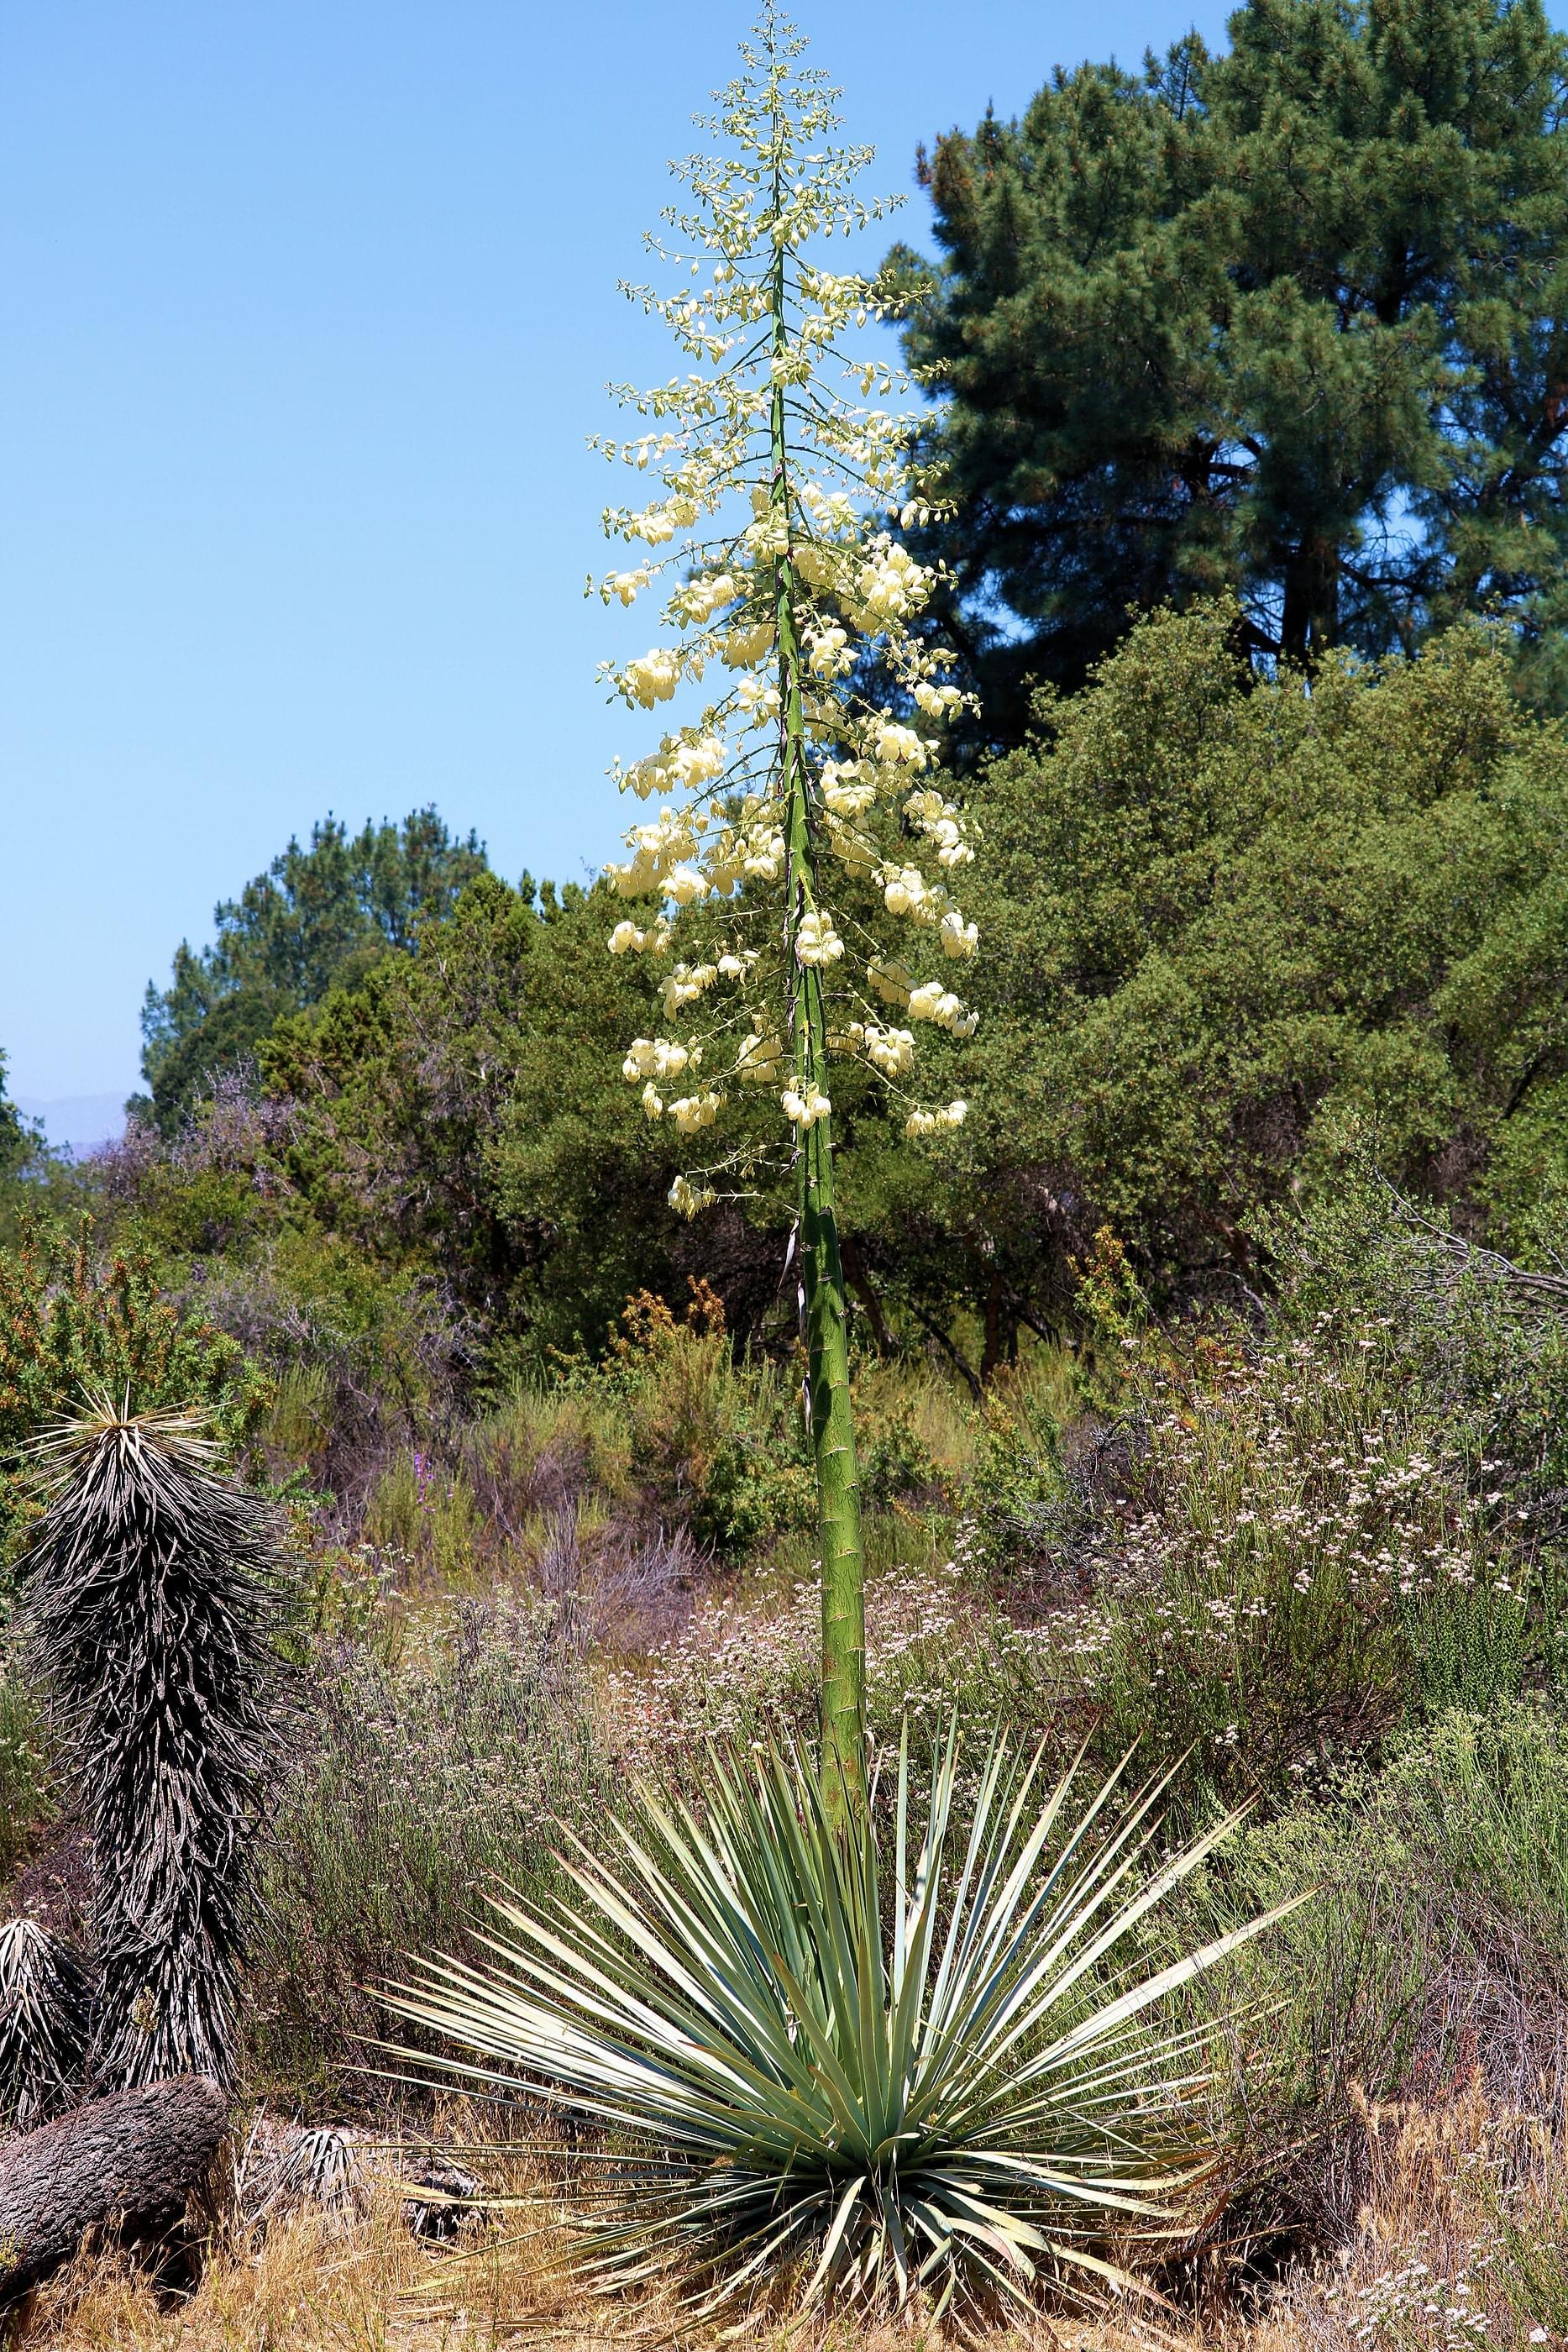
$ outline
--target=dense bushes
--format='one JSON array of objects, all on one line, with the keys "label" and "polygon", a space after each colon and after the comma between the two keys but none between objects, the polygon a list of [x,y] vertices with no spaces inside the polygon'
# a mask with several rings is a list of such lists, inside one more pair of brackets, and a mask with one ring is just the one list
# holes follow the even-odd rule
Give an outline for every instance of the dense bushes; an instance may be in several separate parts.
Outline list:
[{"label": "dense bushes", "polygon": [[[852,1135],[842,1199],[846,1273],[860,1335],[883,1353],[933,1344],[971,1381],[1017,1358],[1020,1332],[1061,1328],[1095,1231],[1108,1223],[1161,1301],[1206,1295],[1239,1309],[1270,1282],[1257,1211],[1331,1180],[1335,1135],[1356,1115],[1384,1171],[1531,1265],[1549,1265],[1568,1181],[1562,1146],[1568,740],[1516,699],[1505,647],[1479,624],[1436,636],[1418,659],[1256,681],[1237,657],[1234,609],[1219,603],[1142,623],[1080,696],[1041,706],[1038,740],[976,774],[967,792],[986,846],[970,891],[984,945],[974,979],[982,1027],[958,1067],[933,1065],[970,1103],[958,1150],[942,1161],[907,1143],[843,1066],[836,1102]],[[673,1145],[616,1075],[629,1038],[657,1029],[660,973],[604,949],[620,905],[608,887],[517,890],[484,873],[455,896],[457,868],[389,955],[332,966],[256,1043],[256,1065],[225,1065],[183,1125],[144,1129],[91,1175],[114,1229],[224,1288],[231,1274],[334,1247],[403,1294],[439,1303],[477,1389],[546,1374],[554,1351],[602,1353],[625,1298],[642,1288],[674,1298],[698,1276],[719,1293],[733,1336],[779,1349],[792,1339],[781,1276],[789,1201],[769,1179],[688,1227],[667,1211]]]},{"label": "dense bushes", "polygon": [[650,1280],[665,1287],[676,1229],[664,1201],[674,1171],[666,1147],[617,1080],[627,1041],[651,1020],[646,977],[607,955],[609,891],[546,891],[538,903],[487,876],[467,888],[449,923],[426,929],[411,957],[385,961],[356,992],[339,992],[318,1012],[281,1024],[262,1051],[267,1087],[295,1112],[282,1163],[297,1198],[327,1228],[382,1261],[437,1270],[459,1307],[480,1321],[497,1352],[496,1370],[516,1366],[525,1335],[537,1370],[547,1344],[599,1346],[626,1295]]},{"label": "dense bushes", "polygon": [[1240,1963],[1250,1992],[1275,2006],[1266,2042],[1249,2053],[1249,2078],[1234,2085],[1246,2101],[1245,2179],[1256,2227],[1272,2220],[1332,2244],[1351,2227],[1366,2188],[1367,2151],[1355,2102],[1439,2097],[1476,2068],[1496,2108],[1529,2112],[1561,2098],[1568,2044],[1568,1727],[1540,1705],[1504,1706],[1488,1716],[1452,1712],[1400,1743],[1382,1770],[1345,1769],[1233,1843],[1184,1912],[1172,1944],[1314,1887],[1314,1899],[1291,1915],[1269,1951]]},{"label": "dense bushes", "polygon": [[1315,1167],[1338,1118],[1362,1113],[1388,1171],[1490,1217],[1506,1245],[1539,1250],[1538,1205],[1563,1183],[1557,1095],[1568,1061],[1562,1014],[1568,751],[1560,728],[1533,721],[1513,698],[1504,649],[1479,628],[1459,629],[1385,671],[1331,662],[1309,688],[1295,677],[1255,686],[1237,662],[1233,610],[1219,604],[1144,624],[1081,698],[1042,708],[1040,742],[993,766],[974,793],[988,848],[973,895],[986,940],[972,1142],[1013,1283],[1027,1295],[1050,1268],[1032,1231],[1042,1224],[1058,1252],[1082,1248],[1104,1220],[1159,1273],[1208,1279],[1234,1305],[1258,1262],[1249,1213]]}]

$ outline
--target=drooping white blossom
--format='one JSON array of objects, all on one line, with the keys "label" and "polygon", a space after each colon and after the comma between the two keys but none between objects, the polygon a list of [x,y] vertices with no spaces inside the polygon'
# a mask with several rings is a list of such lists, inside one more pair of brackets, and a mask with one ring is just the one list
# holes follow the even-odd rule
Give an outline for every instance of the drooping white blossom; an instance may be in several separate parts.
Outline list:
[{"label": "drooping white blossom", "polygon": [[[944,509],[914,461],[914,418],[895,405],[903,377],[855,339],[901,312],[895,291],[824,263],[829,240],[878,225],[892,206],[856,193],[870,151],[834,146],[833,92],[800,63],[803,45],[771,19],[706,123],[719,148],[676,166],[687,192],[648,249],[675,274],[672,289],[626,289],[671,331],[680,359],[665,383],[619,394],[641,423],[630,437],[595,443],[606,458],[640,477],[634,499],[605,509],[606,533],[633,554],[591,585],[612,609],[658,596],[661,641],[602,671],[612,692],[634,712],[676,703],[656,746],[613,771],[622,789],[660,808],[624,835],[628,856],[605,868],[620,895],[649,908],[613,925],[612,953],[681,954],[658,982],[664,1022],[697,1024],[682,1039],[634,1039],[622,1065],[647,1113],[693,1135],[713,1127],[754,1087],[772,1092],[794,1144],[832,1112],[821,1076],[822,1039],[901,1092],[916,1072],[918,1025],[967,1037],[977,1015],[944,982],[910,970],[896,943],[900,925],[950,963],[974,957],[978,932],[952,895],[952,878],[974,857],[962,808],[943,774],[946,736],[967,700],[926,617],[941,576],[906,541]],[[965,1104],[906,1107],[904,1131],[928,1137],[961,1125]],[[706,1179],[682,1175],[669,1198],[687,1216],[716,1197]],[[801,1024],[802,991],[819,1009],[813,1049]]]}]

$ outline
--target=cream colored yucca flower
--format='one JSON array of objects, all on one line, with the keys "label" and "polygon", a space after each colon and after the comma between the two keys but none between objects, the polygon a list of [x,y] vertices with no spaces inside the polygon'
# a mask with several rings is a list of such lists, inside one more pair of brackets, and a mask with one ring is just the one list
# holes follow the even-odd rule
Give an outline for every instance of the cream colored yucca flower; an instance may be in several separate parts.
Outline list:
[{"label": "cream colored yucca flower", "polygon": [[831,1109],[831,1100],[813,1079],[806,1082],[803,1091],[793,1088],[786,1090],[781,1097],[781,1104],[786,1117],[800,1130],[808,1129],[828,1118]]},{"label": "cream colored yucca flower", "polygon": [[803,966],[825,967],[838,961],[843,954],[843,942],[833,929],[831,918],[812,908],[801,917],[796,928],[795,947],[797,961]]},{"label": "cream colored yucca flower", "polygon": [[[643,658],[630,663],[622,674],[621,682],[626,699],[632,704],[649,707],[674,695],[681,675],[681,657],[677,649],[654,649]],[[620,575],[622,581],[632,575]]]},{"label": "cream colored yucca flower", "polygon": [[[944,766],[944,731],[967,703],[926,619],[940,577],[902,538],[944,509],[914,461],[914,418],[897,408],[903,375],[854,339],[901,310],[888,289],[830,265],[831,240],[880,224],[892,205],[855,194],[871,151],[834,145],[833,91],[799,64],[800,44],[772,18],[759,45],[742,45],[747,68],[706,122],[721,147],[674,167],[687,192],[646,245],[675,282],[626,290],[673,333],[681,359],[664,383],[620,394],[639,421],[632,437],[595,442],[604,457],[639,476],[637,499],[605,509],[606,533],[636,554],[591,585],[615,610],[658,596],[661,641],[603,671],[612,692],[635,711],[692,698],[685,720],[615,776],[624,791],[668,803],[624,835],[630,857],[605,869],[622,898],[654,901],[648,918],[615,923],[611,951],[664,955],[689,922],[697,929],[660,985],[665,1019],[701,1017],[682,1055],[704,1061],[703,1090],[664,1100],[679,1065],[638,1039],[623,1065],[650,1117],[670,1117],[683,1134],[716,1130],[742,1080],[775,1089],[792,1149],[831,1117],[823,1056],[831,1045],[901,1092],[917,1075],[916,1024],[967,1036],[975,1016],[941,982],[910,975],[895,948],[900,925],[934,931],[945,960],[969,959],[979,941],[947,881],[973,858],[961,806],[929,780]],[[769,1153],[751,1117],[721,1163],[747,1171]],[[917,1136],[954,1128],[954,1108],[908,1103],[903,1125]],[[675,1205],[687,1214],[714,1196],[708,1171],[685,1179]],[[888,937],[869,929],[879,901]],[[887,1005],[911,1025],[888,1027]]]}]

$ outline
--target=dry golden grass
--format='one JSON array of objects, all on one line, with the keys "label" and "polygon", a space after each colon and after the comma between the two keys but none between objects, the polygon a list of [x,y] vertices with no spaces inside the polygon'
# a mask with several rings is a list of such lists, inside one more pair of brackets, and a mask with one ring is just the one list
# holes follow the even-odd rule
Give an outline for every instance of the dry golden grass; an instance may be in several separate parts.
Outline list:
[{"label": "dry golden grass", "polygon": [[[458,2257],[421,2246],[401,2222],[401,2185],[382,2179],[353,2216],[301,2211],[214,2248],[193,2294],[159,2297],[143,2274],[120,2256],[89,2253],[37,2294],[7,2352],[480,2352],[542,2338],[565,2352],[602,2352],[635,2345],[655,2352],[690,2340],[670,2306],[650,2298],[631,2308],[593,2301],[562,2276],[562,2238],[547,2226],[522,2237],[496,2236]],[[840,2320],[805,2329],[761,2325],[743,2340],[757,2352],[936,2352],[952,2340],[927,2323],[905,2320],[869,2326]],[[982,2352],[1179,2352],[1160,2329],[1060,2321],[1033,2329],[999,2329],[987,2337]]]},{"label": "dry golden grass", "polygon": [[[1365,2110],[1371,2189],[1351,2244],[1297,2274],[1249,2314],[1233,2313],[1189,2331],[1120,2315],[1094,2324],[1061,2319],[987,2336],[978,2352],[1535,2352],[1568,2342],[1568,2165],[1558,2116],[1500,2111],[1486,2102],[1477,2080],[1443,2105]],[[672,2311],[649,2302],[631,2311],[593,2303],[562,2281],[558,2234],[486,2242],[457,2263],[419,2246],[400,2221],[401,2189],[383,2180],[353,2220],[302,2212],[214,2252],[193,2294],[162,2303],[133,2268],[114,2258],[88,2256],[37,2296],[15,2343],[27,2352],[470,2352],[541,2336],[570,2352],[681,2341]],[[746,2341],[758,2352],[931,2352],[948,2339],[925,2322],[838,2323],[802,2331],[760,2326]]]},{"label": "dry golden grass", "polygon": [[1484,2346],[1496,2352],[1537,2352],[1568,2338],[1568,2160],[1560,2113],[1503,2110],[1488,2104],[1478,2072],[1468,2085],[1440,2106],[1364,2107],[1372,2181],[1353,2242],[1286,2285],[1253,2326],[1224,2329],[1225,2351],[1275,2352],[1372,2352],[1385,2345],[1403,2352],[1463,2352]]},{"label": "dry golden grass", "polygon": [[[515,2247],[439,2265],[402,2229],[392,2200],[344,2229],[316,2214],[295,2217],[269,2231],[256,2248],[216,2253],[193,2295],[161,2304],[144,2280],[120,2260],[88,2257],[37,2296],[16,2352],[482,2352],[543,2337],[564,2352],[598,2352],[635,2344],[656,2351],[683,2340],[671,2315],[652,2304],[626,2315],[563,2292],[549,2261],[537,2262]],[[888,2323],[870,2327],[840,2322],[805,2331],[765,2327],[746,2340],[758,2352],[936,2352],[950,2340],[926,2324]],[[1170,2339],[1156,2330],[1059,2323],[1056,2328],[999,2330],[987,2339],[982,2352],[1171,2352]],[[427,2291],[438,2277],[445,2291],[435,2299]]]}]

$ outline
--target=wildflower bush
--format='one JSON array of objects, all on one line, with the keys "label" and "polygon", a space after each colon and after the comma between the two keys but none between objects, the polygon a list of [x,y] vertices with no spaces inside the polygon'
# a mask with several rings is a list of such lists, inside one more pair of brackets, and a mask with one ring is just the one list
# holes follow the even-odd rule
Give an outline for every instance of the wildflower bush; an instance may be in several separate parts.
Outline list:
[{"label": "wildflower bush", "polygon": [[1460,1466],[1435,1455],[1430,1412],[1388,1380],[1383,1326],[1354,1320],[1270,1344],[1250,1362],[1239,1349],[1198,1349],[1186,1363],[1156,1356],[1143,1387],[1147,1451],[1118,1538],[1116,1622],[1092,1696],[1105,1713],[1112,1742],[1158,1724],[1157,1738],[1177,1750],[1196,1742],[1218,1778],[1279,1776],[1338,1743],[1368,1741],[1402,1710],[1423,1629],[1443,1621],[1456,1598],[1479,1642],[1489,1643],[1495,1622],[1511,1633],[1523,1605],[1507,1533],[1498,1528],[1495,1507],[1468,1492]]},{"label": "wildflower bush", "polygon": [[[645,1661],[612,1676],[611,1733],[618,1750],[635,1761],[681,1772],[693,1759],[694,1742],[744,1747],[771,1733],[807,1738],[817,1706],[820,1630],[815,1580],[803,1579],[769,1599],[716,1594],[704,1601],[677,1637],[654,1648]],[[983,1597],[953,1559],[914,1564],[895,1557],[901,1531],[894,1526],[874,1542],[867,1587],[866,1690],[868,1732],[879,1753],[895,1746],[905,1717],[922,1717],[932,1732],[958,1710],[972,1726],[985,1723],[996,1712],[990,1677],[1006,1641]],[[895,1553],[883,1564],[875,1557],[883,1547]]]},{"label": "wildflower bush", "polygon": [[368,1639],[326,1646],[309,1669],[304,1746],[284,1789],[261,1857],[258,1948],[248,1982],[246,2031],[253,2079],[292,2102],[361,2102],[371,2094],[363,2076],[367,2042],[382,2031],[376,1987],[395,1972],[402,1953],[461,1938],[492,1874],[517,1885],[549,1876],[558,1821],[581,1821],[599,1802],[601,1780],[580,1659],[559,1633],[549,1609],[506,1601],[460,1603],[442,1619],[402,1630],[378,1611]]}]

